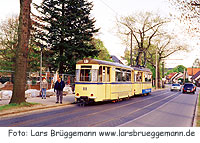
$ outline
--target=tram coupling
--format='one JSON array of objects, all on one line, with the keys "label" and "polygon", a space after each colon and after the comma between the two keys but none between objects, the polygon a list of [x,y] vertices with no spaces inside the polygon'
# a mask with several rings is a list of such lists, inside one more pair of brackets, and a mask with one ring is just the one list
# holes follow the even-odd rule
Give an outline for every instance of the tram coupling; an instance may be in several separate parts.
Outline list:
[{"label": "tram coupling", "polygon": [[94,100],[93,99],[89,99],[88,96],[81,96],[78,98],[76,98],[76,104],[77,102],[79,106],[84,106],[94,102]]}]

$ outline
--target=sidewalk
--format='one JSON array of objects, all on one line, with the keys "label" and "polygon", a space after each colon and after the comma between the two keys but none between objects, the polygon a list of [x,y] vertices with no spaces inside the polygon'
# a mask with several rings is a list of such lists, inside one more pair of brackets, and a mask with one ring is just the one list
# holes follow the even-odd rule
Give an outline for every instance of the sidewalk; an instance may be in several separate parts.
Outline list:
[{"label": "sidewalk", "polygon": [[[0,112],[0,117],[4,117],[11,116],[17,114],[22,114],[26,112],[30,112],[40,110],[42,110],[54,108],[64,107],[64,106],[72,104],[75,100],[74,96],[76,95],[72,94],[68,94],[70,95],[63,96],[63,100],[62,104],[58,103],[57,105],[56,102],[56,96],[52,96],[48,97],[45,99],[43,99],[40,97],[27,98],[27,102],[35,103],[39,103],[40,104],[29,107],[18,108],[10,110],[4,110]],[[0,106],[1,106],[9,104],[10,99],[4,99],[0,100]]]},{"label": "sidewalk", "polygon": [[[26,102],[27,100],[27,102],[38,103],[42,104],[47,105],[55,104],[56,100],[56,96],[52,96],[48,97],[46,99],[42,99],[41,97],[31,97],[27,98]],[[69,103],[73,103],[75,99],[74,98],[74,94],[68,94],[70,95],[63,96],[63,104]],[[4,105],[9,104],[10,99],[4,99],[0,100],[0,106]]]}]

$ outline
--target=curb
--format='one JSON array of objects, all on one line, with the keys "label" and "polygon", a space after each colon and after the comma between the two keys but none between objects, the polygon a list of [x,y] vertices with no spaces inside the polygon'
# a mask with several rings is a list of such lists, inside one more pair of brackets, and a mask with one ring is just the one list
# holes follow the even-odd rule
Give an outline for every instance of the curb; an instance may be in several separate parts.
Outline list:
[{"label": "curb", "polygon": [[67,103],[63,104],[55,105],[50,105],[38,104],[42,106],[38,107],[33,108],[35,107],[33,107],[29,109],[21,110],[17,111],[13,111],[5,113],[0,113],[0,117],[15,116],[15,114],[19,114],[26,113],[34,111],[51,109],[52,108],[62,108],[66,106],[66,105],[70,105],[73,103]]},{"label": "curb", "polygon": [[197,96],[197,99],[195,105],[194,113],[193,116],[194,114],[192,122],[192,127],[196,127],[197,123],[198,110],[199,98],[200,91]]}]

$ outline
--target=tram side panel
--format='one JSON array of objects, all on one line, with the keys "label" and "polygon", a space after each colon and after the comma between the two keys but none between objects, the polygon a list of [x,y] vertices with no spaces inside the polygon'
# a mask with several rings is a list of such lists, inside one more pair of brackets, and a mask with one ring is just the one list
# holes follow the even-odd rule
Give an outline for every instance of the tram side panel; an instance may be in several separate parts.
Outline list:
[{"label": "tram side panel", "polygon": [[117,99],[125,98],[132,95],[132,84],[130,83],[116,83],[118,82],[114,83],[111,85],[111,98],[112,100]]},{"label": "tram side panel", "polygon": [[105,84],[101,83],[102,84],[98,84],[97,87],[97,97],[95,101],[96,101],[96,102],[105,100],[105,91],[106,93],[105,88]]},{"label": "tram side panel", "polygon": [[146,94],[151,93],[151,91],[152,87],[151,82],[145,82],[141,85],[143,86],[142,89],[142,94]]},{"label": "tram side panel", "polygon": [[136,82],[134,85],[134,92],[136,95],[141,94],[142,94],[142,83]]},{"label": "tram side panel", "polygon": [[143,72],[143,78],[142,82],[143,80],[142,87],[143,85],[142,90],[142,94],[146,94],[151,93],[152,86],[151,82],[152,78],[152,74],[149,72]]}]

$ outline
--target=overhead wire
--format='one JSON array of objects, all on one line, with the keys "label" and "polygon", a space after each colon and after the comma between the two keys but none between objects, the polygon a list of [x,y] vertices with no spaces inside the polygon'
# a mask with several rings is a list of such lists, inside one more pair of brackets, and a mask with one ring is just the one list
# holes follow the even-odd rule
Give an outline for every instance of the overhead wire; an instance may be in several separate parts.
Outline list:
[{"label": "overhead wire", "polygon": [[119,15],[114,9],[102,0],[100,0],[101,2],[113,12],[117,15]]}]

